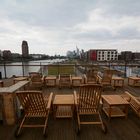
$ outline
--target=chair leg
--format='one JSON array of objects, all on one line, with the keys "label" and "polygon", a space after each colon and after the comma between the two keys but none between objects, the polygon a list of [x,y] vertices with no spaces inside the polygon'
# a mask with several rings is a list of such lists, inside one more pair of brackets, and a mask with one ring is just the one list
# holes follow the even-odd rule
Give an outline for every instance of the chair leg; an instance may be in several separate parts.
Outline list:
[{"label": "chair leg", "polygon": [[101,126],[104,133],[106,134],[107,132],[107,128],[105,124],[102,120],[100,113],[97,114],[99,114],[99,118],[101,122]]},{"label": "chair leg", "polygon": [[23,117],[25,118],[23,118],[21,123],[18,129],[16,130],[15,135],[18,136],[19,136],[20,132],[25,120],[26,116]]},{"label": "chair leg", "polygon": [[80,131],[80,118],[78,112],[77,114],[78,126],[78,132],[77,133],[81,132]]},{"label": "chair leg", "polygon": [[47,128],[48,116],[47,114],[46,118],[43,131],[43,135],[46,136],[47,136],[46,130]]}]

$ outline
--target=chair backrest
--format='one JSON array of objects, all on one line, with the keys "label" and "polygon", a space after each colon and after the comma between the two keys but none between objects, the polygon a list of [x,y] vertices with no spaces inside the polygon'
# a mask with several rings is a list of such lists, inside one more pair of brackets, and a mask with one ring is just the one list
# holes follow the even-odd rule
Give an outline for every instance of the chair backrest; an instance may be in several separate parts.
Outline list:
[{"label": "chair backrest", "polygon": [[128,101],[131,107],[136,113],[140,118],[140,97],[136,97],[127,91],[125,91],[125,93],[121,96]]},{"label": "chair backrest", "polygon": [[41,75],[35,75],[31,76],[31,81],[34,82],[41,82],[42,80],[42,79]]},{"label": "chair backrest", "polygon": [[86,76],[87,74],[87,78],[93,78],[95,74],[95,70],[94,69],[90,69],[88,70]]},{"label": "chair backrest", "polygon": [[79,87],[79,91],[78,94],[79,92],[78,107],[81,109],[93,109],[97,110],[99,109],[99,105],[101,96],[102,87],[100,85],[94,84],[95,85],[91,84],[85,84],[87,85],[83,85]]},{"label": "chair backrest", "polygon": [[69,74],[60,74],[60,81],[63,82],[69,82],[71,77],[71,75]]},{"label": "chair backrest", "polygon": [[85,83],[91,82],[96,83],[97,81],[97,69],[89,69],[85,75],[84,74],[85,78]]},{"label": "chair backrest", "polygon": [[29,77],[37,75],[41,75],[41,73],[37,72],[29,72]]},{"label": "chair backrest", "polygon": [[34,113],[32,112],[39,113],[44,112],[44,114],[47,110],[45,106],[45,104],[42,92],[38,91],[18,91],[20,92],[16,92],[16,94],[26,114],[27,113],[31,112]]},{"label": "chair backrest", "polygon": [[108,82],[112,82],[111,81],[113,75],[113,71],[111,70],[105,70],[103,74],[102,82],[103,81]]}]

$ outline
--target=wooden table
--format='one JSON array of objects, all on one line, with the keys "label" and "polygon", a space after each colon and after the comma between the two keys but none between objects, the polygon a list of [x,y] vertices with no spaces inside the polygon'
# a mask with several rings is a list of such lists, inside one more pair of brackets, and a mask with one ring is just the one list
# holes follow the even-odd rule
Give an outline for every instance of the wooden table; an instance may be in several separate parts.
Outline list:
[{"label": "wooden table", "polygon": [[56,84],[56,78],[57,80],[56,76],[47,76],[45,79],[45,84],[48,86],[55,86]]},{"label": "wooden table", "polygon": [[79,86],[82,82],[82,77],[78,76],[72,76],[71,81],[72,79],[72,86]]},{"label": "wooden table", "polygon": [[17,82],[21,81],[28,80],[28,77],[17,77],[13,79],[13,83],[15,84]]},{"label": "wooden table", "polygon": [[57,118],[69,118],[73,117],[74,103],[74,95],[72,94],[70,95],[55,95],[54,99],[53,104],[54,117]]},{"label": "wooden table", "polygon": [[[123,98],[119,95],[102,95],[103,106],[103,110],[105,113],[109,118],[110,119],[112,117],[118,117],[125,116],[127,119],[128,109],[129,102],[128,102]],[[125,108],[124,109],[124,110],[121,109],[120,106]]]},{"label": "wooden table", "polygon": [[17,114],[17,106],[15,98],[15,94],[14,93],[18,90],[24,87],[29,84],[29,81],[19,81],[19,82],[11,86],[7,87],[0,88],[0,94],[2,101],[2,120],[3,120],[5,124],[11,125],[15,123],[16,122]]},{"label": "wooden table", "polygon": [[117,87],[123,87],[124,85],[124,78],[120,77],[113,77],[112,80],[112,85],[115,90]]},{"label": "wooden table", "polygon": [[140,86],[140,77],[128,77],[128,85],[131,86]]}]

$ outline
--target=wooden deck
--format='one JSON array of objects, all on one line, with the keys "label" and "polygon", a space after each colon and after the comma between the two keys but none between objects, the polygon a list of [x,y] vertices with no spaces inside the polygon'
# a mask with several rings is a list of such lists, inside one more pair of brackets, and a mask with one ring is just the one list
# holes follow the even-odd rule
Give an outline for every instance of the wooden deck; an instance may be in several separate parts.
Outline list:
[{"label": "wooden deck", "polygon": [[[85,125],[81,127],[81,132],[78,136],[75,131],[76,125],[76,124],[75,120],[70,118],[62,119],[55,119],[54,120],[52,112],[50,115],[48,123],[48,137],[44,138],[42,132],[42,128],[29,128],[23,129],[21,136],[17,139],[22,140],[40,140],[45,139],[52,140],[140,140],[140,118],[129,108],[128,114],[128,118],[127,119],[123,118],[113,118],[109,121],[108,117],[102,111],[102,116],[107,126],[108,131],[107,134],[103,134],[101,127],[96,125]],[[17,125],[11,126],[5,126],[2,124],[0,124],[0,140],[15,140],[14,134],[16,126]],[[140,96],[140,87],[132,87],[128,86],[125,84],[124,88],[118,88],[115,92],[112,88],[104,89],[106,90],[102,93],[105,94],[122,94],[125,90],[130,91],[133,95]],[[60,89],[57,86],[56,88],[50,87],[45,88],[47,87],[43,88],[44,95],[54,91],[54,94],[68,94],[73,93],[73,89],[69,89],[68,87]],[[9,81],[5,81],[5,85],[9,85],[12,83]],[[40,120],[35,120],[38,121]]]}]

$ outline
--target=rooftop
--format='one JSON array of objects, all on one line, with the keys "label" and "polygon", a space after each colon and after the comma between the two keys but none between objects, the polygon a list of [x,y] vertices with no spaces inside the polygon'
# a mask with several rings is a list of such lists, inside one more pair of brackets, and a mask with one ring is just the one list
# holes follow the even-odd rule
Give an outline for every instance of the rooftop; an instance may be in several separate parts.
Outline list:
[{"label": "rooftop", "polygon": [[[66,119],[54,119],[52,112],[50,114],[48,124],[48,135],[47,139],[50,140],[58,140],[56,139],[63,140],[79,140],[77,139],[84,140],[92,140],[90,139],[99,140],[128,140],[133,140],[131,139],[139,140],[140,138],[140,119],[129,107],[128,117],[127,119],[123,118],[113,118],[109,121],[108,117],[102,112],[101,112],[103,119],[103,120],[106,124],[108,129],[107,134],[104,134],[100,126],[92,125],[85,125],[81,127],[81,131],[80,135],[77,135],[75,129],[76,131],[76,123],[75,118],[71,119],[70,118]],[[38,139],[36,140],[41,140],[43,139],[42,128],[31,128],[33,129],[28,128],[24,128],[19,139],[24,140],[33,140]],[[11,126],[3,125],[1,122],[0,126],[0,130],[1,134],[0,135],[0,139],[10,140],[14,140],[15,139],[14,134],[16,127],[16,125]],[[125,92],[126,90],[137,96],[139,95],[139,87],[135,87],[135,88],[128,86],[125,84],[124,88],[119,88],[115,91],[111,88],[106,89],[103,93],[104,94],[121,94]],[[48,93],[53,92],[55,94],[69,94],[73,93],[73,90],[77,90],[77,88],[72,89],[66,88],[58,89],[58,87],[47,87],[49,88],[44,87],[43,89],[43,93],[46,94],[50,94]],[[4,82],[7,86],[12,84],[12,79],[6,79]]]}]

